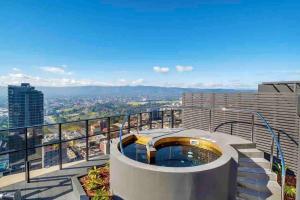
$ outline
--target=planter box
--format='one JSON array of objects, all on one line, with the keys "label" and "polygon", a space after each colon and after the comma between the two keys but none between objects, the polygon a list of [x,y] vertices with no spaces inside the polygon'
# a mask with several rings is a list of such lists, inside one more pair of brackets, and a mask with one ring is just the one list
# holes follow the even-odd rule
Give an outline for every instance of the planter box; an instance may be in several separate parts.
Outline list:
[{"label": "planter box", "polygon": [[80,178],[87,175],[87,173],[83,174],[82,174],[75,176],[74,176],[71,178],[73,191],[74,196],[76,200],[88,200],[90,199],[87,195],[82,186],[79,180],[79,178]]},{"label": "planter box", "polygon": [[[91,168],[88,168],[86,172],[72,177],[71,180],[72,184],[73,192],[75,199],[76,200],[90,200],[90,197],[88,196],[83,188],[83,187],[80,182],[79,179],[85,176],[87,176],[88,172]],[[99,167],[103,167],[106,165],[104,164],[100,165],[96,165],[97,169]]]}]

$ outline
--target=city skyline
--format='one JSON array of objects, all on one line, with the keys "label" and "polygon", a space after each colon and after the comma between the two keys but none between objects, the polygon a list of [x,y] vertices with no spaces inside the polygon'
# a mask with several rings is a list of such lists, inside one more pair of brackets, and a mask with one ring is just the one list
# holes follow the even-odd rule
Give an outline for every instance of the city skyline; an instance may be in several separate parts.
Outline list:
[{"label": "city skyline", "polygon": [[140,85],[206,88],[223,88],[254,89],[259,82],[270,81],[299,80],[300,76],[299,64],[300,42],[298,37],[300,29],[298,23],[300,16],[299,11],[300,3],[296,1],[272,2],[253,1],[249,2],[233,0],[202,1],[187,1],[184,5],[178,1],[151,2],[115,1],[45,1],[41,2],[37,1],[1,1],[0,6],[0,85],[5,86],[9,84],[17,85],[24,81],[36,86],[67,86],[100,85],[118,86],[127,85]]}]

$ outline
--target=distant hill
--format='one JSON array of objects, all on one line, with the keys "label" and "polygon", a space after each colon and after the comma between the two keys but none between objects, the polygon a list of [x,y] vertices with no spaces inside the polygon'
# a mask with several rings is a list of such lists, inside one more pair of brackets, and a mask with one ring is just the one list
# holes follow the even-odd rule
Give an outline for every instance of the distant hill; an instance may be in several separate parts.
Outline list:
[{"label": "distant hill", "polygon": [[[219,93],[225,93],[248,92],[254,92],[254,90],[245,90],[223,89],[208,89],[186,88],[166,87],[146,86],[80,86],[76,87],[35,87],[44,93],[46,98],[57,97],[70,97],[74,96],[78,97],[89,96],[93,97],[100,96],[114,96],[118,97],[127,96],[143,96],[151,98],[157,98],[155,97],[164,98],[169,98],[180,97],[183,93],[190,92],[203,92],[208,93],[212,92]],[[7,87],[0,87],[0,98],[7,97]]]}]

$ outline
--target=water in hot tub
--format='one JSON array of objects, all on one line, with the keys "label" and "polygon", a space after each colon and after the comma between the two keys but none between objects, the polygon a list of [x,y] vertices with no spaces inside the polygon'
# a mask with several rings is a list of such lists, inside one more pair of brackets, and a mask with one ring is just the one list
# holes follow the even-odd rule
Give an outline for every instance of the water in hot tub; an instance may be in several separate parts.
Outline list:
[{"label": "water in hot tub", "polygon": [[[220,156],[211,151],[194,146],[190,145],[169,144],[167,145],[156,147],[157,151],[155,155],[155,163],[152,164],[154,165],[170,167],[188,167],[200,165],[205,164],[211,162],[215,160]],[[146,146],[141,144],[131,143],[123,148],[125,155],[130,158],[137,161],[144,163],[148,163],[147,158],[147,153]]]}]

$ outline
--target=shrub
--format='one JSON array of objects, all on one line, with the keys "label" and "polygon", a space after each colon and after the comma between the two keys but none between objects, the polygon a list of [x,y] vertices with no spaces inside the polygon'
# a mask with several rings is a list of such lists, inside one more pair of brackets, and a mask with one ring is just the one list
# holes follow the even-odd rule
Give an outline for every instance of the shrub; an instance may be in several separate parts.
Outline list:
[{"label": "shrub", "polygon": [[284,191],[287,196],[290,197],[295,198],[296,194],[296,188],[293,186],[285,186],[285,187]]}]

